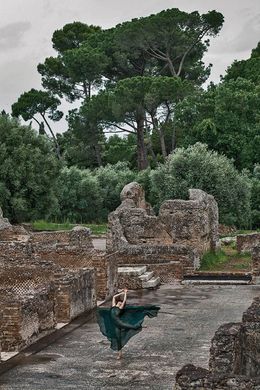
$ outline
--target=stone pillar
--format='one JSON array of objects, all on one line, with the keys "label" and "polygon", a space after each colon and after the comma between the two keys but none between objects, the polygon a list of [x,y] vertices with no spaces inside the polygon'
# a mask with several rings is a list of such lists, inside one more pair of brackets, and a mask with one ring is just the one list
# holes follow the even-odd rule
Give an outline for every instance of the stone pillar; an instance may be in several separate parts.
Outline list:
[{"label": "stone pillar", "polygon": [[260,245],[255,247],[254,247],[252,251],[252,270],[254,277],[256,277],[259,281],[260,283]]}]

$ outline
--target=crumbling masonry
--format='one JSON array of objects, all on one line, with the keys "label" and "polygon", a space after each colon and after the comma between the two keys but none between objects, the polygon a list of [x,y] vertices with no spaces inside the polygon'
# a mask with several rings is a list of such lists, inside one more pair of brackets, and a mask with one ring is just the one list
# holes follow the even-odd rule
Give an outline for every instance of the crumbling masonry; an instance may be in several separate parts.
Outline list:
[{"label": "crumbling masonry", "polygon": [[94,249],[89,228],[76,227],[70,231],[54,232],[28,233],[22,226],[12,226],[0,213],[0,290],[1,294],[0,315],[1,351],[17,351],[30,344],[40,337],[55,329],[57,323],[66,323],[82,313],[93,309],[96,305],[96,299],[104,299],[112,295],[116,289],[117,275],[117,266],[112,256],[108,256],[103,252]]},{"label": "crumbling masonry", "polygon": [[200,258],[203,253],[211,249],[215,251],[218,246],[218,207],[214,197],[198,189],[189,190],[190,200],[167,200],[161,205],[158,216],[155,216],[151,205],[146,202],[143,188],[138,183],[134,182],[125,186],[121,193],[121,205],[109,215],[108,221],[107,252],[116,253],[117,263],[125,266],[134,265],[145,265],[165,282],[169,282],[175,279],[182,279],[183,275],[194,272],[200,265]]}]

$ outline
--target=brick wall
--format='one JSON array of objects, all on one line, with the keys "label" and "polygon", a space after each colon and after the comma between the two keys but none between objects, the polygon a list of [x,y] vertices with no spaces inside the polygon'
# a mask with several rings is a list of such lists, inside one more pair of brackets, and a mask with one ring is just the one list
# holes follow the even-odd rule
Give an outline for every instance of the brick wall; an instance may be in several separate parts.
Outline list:
[{"label": "brick wall", "polygon": [[252,267],[253,275],[259,277],[260,275],[260,245],[254,247],[252,251]]},{"label": "brick wall", "polygon": [[55,289],[52,283],[33,294],[25,296],[19,296],[10,292],[7,296],[7,291],[0,290],[1,294],[5,294],[5,298],[1,301],[0,308],[2,314],[1,331],[3,336],[1,342],[2,351],[16,351],[21,349],[35,341],[40,335],[52,330],[56,326],[55,303]]},{"label": "brick wall", "polygon": [[84,269],[77,271],[64,272],[56,273],[55,276],[55,285],[57,288],[56,292],[57,310],[56,314],[58,322],[68,322],[82,313],[86,311],[89,311],[96,306],[95,274],[93,269]]},{"label": "brick wall", "polygon": [[135,246],[129,246],[123,251],[118,251],[114,256],[118,264],[123,266],[134,265],[146,265],[150,271],[154,271],[155,276],[159,276],[162,282],[166,283],[171,282],[177,279],[182,279],[185,274],[194,272],[196,264],[199,265],[198,256],[195,250],[185,247],[176,245],[176,246]]}]

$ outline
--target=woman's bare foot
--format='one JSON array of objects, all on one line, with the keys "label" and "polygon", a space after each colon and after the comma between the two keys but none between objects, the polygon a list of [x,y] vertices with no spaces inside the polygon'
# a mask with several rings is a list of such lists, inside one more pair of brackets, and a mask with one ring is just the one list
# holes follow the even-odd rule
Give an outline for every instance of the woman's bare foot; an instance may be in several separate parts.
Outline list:
[{"label": "woman's bare foot", "polygon": [[120,350],[118,354],[117,359],[118,360],[122,359],[122,351]]}]

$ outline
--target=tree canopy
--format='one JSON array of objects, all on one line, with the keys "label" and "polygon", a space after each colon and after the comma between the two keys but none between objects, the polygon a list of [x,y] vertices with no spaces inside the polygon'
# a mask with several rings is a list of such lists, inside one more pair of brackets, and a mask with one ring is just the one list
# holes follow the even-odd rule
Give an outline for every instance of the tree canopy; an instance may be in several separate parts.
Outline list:
[{"label": "tree canopy", "polygon": [[58,121],[63,117],[63,113],[56,108],[60,105],[60,100],[47,92],[33,89],[29,91],[24,93],[19,97],[17,102],[12,105],[12,112],[13,116],[17,117],[21,116],[25,121],[32,119],[37,122],[39,126],[39,130],[43,128],[37,118],[38,113],[42,119],[47,126],[50,132],[55,145],[56,151],[58,158],[60,158],[60,148],[56,137],[46,117],[54,121]]},{"label": "tree canopy", "polygon": [[[122,123],[128,122],[124,129],[136,134],[138,168],[145,169],[149,164],[149,154],[155,160],[149,133],[158,131],[163,159],[168,154],[164,138],[164,128],[172,118],[176,101],[184,97],[190,90],[192,85],[201,85],[209,75],[210,67],[205,67],[202,58],[209,45],[209,39],[216,36],[222,27],[224,19],[222,14],[212,10],[203,15],[197,12],[187,13],[176,8],[166,10],[154,15],[125,22],[107,30],[78,23],[68,24],[53,34],[53,46],[57,53],[57,57],[50,57],[38,66],[44,88],[60,97],[65,97],[70,101],[81,99],[83,108],[78,111],[79,120],[75,120],[76,115],[74,110],[72,122],[70,119],[70,133],[75,123],[78,140],[81,135],[80,145],[90,141],[90,151],[93,144],[99,166],[102,162],[98,144],[99,135],[94,134],[100,132],[109,114],[109,129],[116,128],[122,129]],[[112,111],[109,98],[107,104],[101,106],[100,101],[104,101],[104,93],[114,98]],[[88,123],[85,127],[88,137],[78,130],[78,123]],[[143,87],[149,83],[154,85],[149,92],[149,103]],[[98,112],[95,119],[89,118],[93,105]],[[165,112],[165,121],[158,120],[158,111]],[[178,84],[178,80],[191,82],[189,89],[185,84]],[[129,118],[132,114],[135,124],[129,125]],[[94,96],[98,91],[100,95],[99,100]],[[118,100],[124,91],[124,95],[119,104]]]},{"label": "tree canopy", "polygon": [[0,203],[5,216],[9,218],[12,222],[21,222],[33,220],[39,218],[48,218],[55,210],[59,206],[55,195],[55,188],[60,166],[51,149],[51,143],[46,137],[39,135],[29,127],[25,126],[21,126],[17,120],[11,118],[7,115],[0,115]]}]

